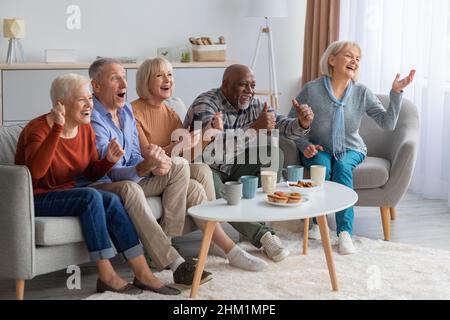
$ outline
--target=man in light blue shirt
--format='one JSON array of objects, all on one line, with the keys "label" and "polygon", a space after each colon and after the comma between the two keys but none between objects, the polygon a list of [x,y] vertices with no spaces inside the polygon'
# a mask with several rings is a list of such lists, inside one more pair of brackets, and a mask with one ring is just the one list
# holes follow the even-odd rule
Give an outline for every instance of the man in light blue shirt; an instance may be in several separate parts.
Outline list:
[{"label": "man in light blue shirt", "polygon": [[[106,145],[115,138],[124,151],[124,156],[115,165],[103,182],[108,180],[113,182],[94,186],[99,188],[117,193],[122,198],[125,207],[133,222],[146,250],[159,270],[169,266],[173,272],[174,282],[181,285],[188,286],[192,284],[195,268],[192,260],[185,261],[172,246],[169,237],[182,235],[185,221],[188,185],[190,178],[189,167],[184,159],[176,158],[172,159],[166,155],[163,149],[155,145],[150,145],[145,151],[141,153],[135,119],[130,105],[125,102],[127,86],[124,67],[117,60],[106,58],[95,61],[89,68],[94,94],[94,108],[92,115],[91,124],[96,133],[96,143],[99,154],[103,155],[106,151]],[[147,196],[162,196],[162,204],[163,210],[160,226],[146,200]],[[211,273],[204,271],[200,283],[204,283],[212,278]],[[194,194],[199,199],[203,199],[200,194]]]}]

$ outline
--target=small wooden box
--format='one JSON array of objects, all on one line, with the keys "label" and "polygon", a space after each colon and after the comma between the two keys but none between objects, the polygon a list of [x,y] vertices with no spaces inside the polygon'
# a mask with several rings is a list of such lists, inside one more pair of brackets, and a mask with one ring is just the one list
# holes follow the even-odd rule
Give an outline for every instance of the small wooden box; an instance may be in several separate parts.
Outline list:
[{"label": "small wooden box", "polygon": [[226,59],[226,44],[222,45],[193,45],[193,60],[196,61],[225,61]]}]

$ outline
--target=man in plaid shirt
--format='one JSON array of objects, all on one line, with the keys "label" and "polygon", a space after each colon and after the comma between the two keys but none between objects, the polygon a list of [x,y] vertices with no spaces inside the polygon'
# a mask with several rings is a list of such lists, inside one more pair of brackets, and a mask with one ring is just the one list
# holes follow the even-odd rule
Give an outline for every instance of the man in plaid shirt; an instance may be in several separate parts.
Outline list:
[{"label": "man in plaid shirt", "polygon": [[[301,138],[309,132],[309,128],[314,116],[310,108],[305,105],[300,106],[294,99],[293,104],[297,111],[297,118],[290,118],[277,114],[258,99],[254,98],[255,80],[252,72],[247,66],[235,64],[228,67],[224,73],[221,87],[213,89],[198,96],[188,110],[184,123],[184,128],[196,129],[196,122],[200,121],[203,129],[216,129],[220,132],[215,136],[215,140],[220,139],[226,140],[227,135],[234,134],[236,139],[245,141],[245,137],[251,137],[262,131],[269,132],[275,130],[289,139]],[[240,223],[229,223],[257,247],[263,247],[265,253],[274,261],[280,261],[289,255],[289,251],[283,247],[280,240],[271,228],[262,223],[238,222]],[[213,174],[217,198],[223,197],[225,182],[238,180],[241,176],[248,175],[260,176],[260,170],[264,164],[259,161],[255,163],[248,163],[250,149],[247,140],[245,152],[246,163],[242,164],[231,163],[227,160],[210,164]],[[236,159],[242,151],[238,148],[225,146],[225,158],[230,158]],[[280,164],[283,164],[283,156],[281,150],[275,149],[280,155]],[[205,148],[213,148],[214,142]]]}]

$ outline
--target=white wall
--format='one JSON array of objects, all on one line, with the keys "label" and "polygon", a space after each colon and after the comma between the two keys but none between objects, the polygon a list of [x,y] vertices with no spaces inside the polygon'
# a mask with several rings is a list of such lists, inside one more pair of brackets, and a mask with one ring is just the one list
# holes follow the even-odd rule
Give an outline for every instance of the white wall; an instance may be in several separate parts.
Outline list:
[{"label": "white wall", "polygon": [[[162,1],[150,0],[50,0],[0,0],[0,19],[18,17],[25,19],[26,25],[26,36],[22,41],[28,62],[44,62],[44,49],[77,49],[78,61],[92,61],[97,55],[106,56],[136,56],[141,60],[146,57],[156,55],[157,47],[170,47],[175,51],[186,43],[189,37],[209,36],[215,39],[222,34],[228,43],[228,59],[249,65],[254,52],[259,26],[263,23],[263,19],[245,17],[247,0],[166,0]],[[299,92],[303,50],[304,24],[306,0],[288,0],[290,18],[273,19],[274,41],[278,85],[281,92],[281,111],[287,113],[290,108],[290,100]],[[258,90],[268,89],[268,62],[266,45],[263,41],[255,72]],[[67,7],[73,3],[81,8],[81,30],[68,30],[65,24],[69,16],[66,12]],[[4,63],[7,47],[7,39],[0,38],[0,61]],[[211,84],[212,88],[221,84]]]}]

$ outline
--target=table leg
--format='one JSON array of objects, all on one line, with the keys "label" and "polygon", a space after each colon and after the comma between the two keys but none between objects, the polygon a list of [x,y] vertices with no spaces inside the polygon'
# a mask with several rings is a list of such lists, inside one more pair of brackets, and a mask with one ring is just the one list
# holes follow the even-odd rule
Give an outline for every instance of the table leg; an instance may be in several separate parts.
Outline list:
[{"label": "table leg", "polygon": [[316,218],[319,226],[321,237],[323,247],[325,254],[332,286],[333,291],[338,291],[338,287],[336,274],[334,264],[328,228],[327,224],[326,215],[324,215]]},{"label": "table leg", "polygon": [[309,228],[309,218],[306,218],[303,220],[304,224],[304,230],[303,247],[303,255],[307,255],[308,248],[308,244]]},{"label": "table leg", "polygon": [[215,229],[216,223],[215,221],[207,221],[206,226],[203,232],[203,236],[199,253],[199,257],[195,272],[190,295],[191,298],[195,298],[197,294],[198,290],[200,284],[201,276],[203,272],[206,259],[209,249],[211,241],[212,235]]}]

